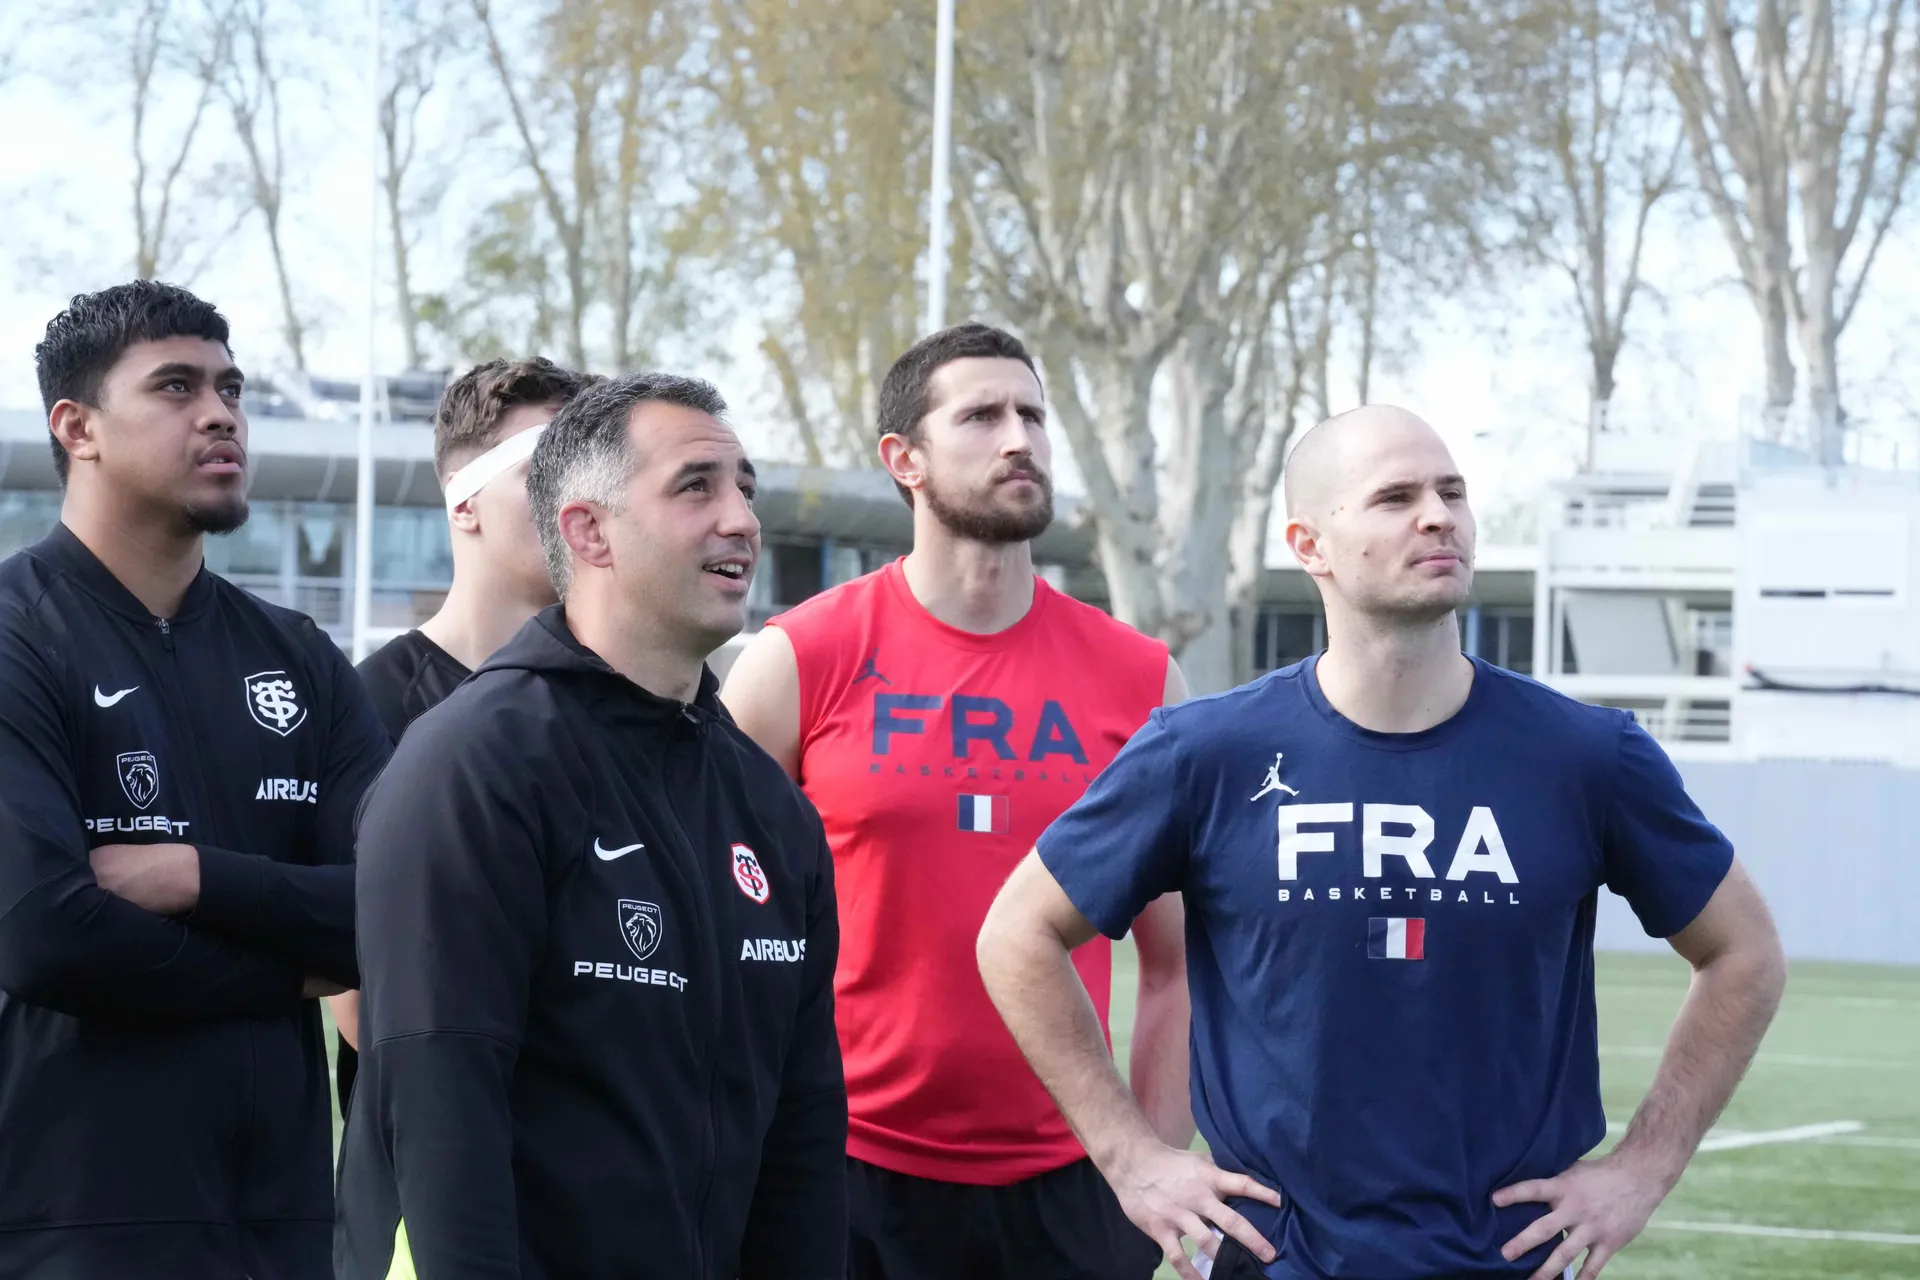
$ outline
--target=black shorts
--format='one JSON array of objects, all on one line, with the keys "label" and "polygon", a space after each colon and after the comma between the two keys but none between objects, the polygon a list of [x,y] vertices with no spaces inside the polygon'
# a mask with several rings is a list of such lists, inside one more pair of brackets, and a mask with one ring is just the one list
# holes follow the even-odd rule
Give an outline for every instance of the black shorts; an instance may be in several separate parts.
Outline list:
[{"label": "black shorts", "polygon": [[1110,1188],[1088,1159],[1007,1186],[981,1186],[922,1179],[848,1158],[850,1229],[848,1280],[1150,1280],[1162,1257],[1158,1248],[1126,1218]]},{"label": "black shorts", "polygon": [[1208,1280],[1260,1280],[1265,1274],[1259,1261],[1234,1239],[1226,1237],[1219,1242]]}]

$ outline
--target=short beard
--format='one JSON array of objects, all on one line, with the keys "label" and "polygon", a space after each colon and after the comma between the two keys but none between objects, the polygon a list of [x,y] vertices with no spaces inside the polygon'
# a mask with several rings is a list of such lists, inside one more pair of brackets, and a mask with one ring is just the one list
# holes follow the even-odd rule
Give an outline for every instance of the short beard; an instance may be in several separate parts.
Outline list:
[{"label": "short beard", "polygon": [[194,534],[225,535],[238,529],[246,523],[250,513],[247,498],[237,497],[223,503],[188,507],[185,512],[186,523]]},{"label": "short beard", "polygon": [[1462,589],[1457,599],[1436,597],[1421,599],[1403,598],[1371,602],[1365,611],[1377,619],[1397,628],[1416,629],[1434,624],[1452,614],[1458,614],[1469,606],[1470,580],[1469,586]]},{"label": "short beard", "polygon": [[1006,510],[985,499],[972,506],[953,505],[943,498],[938,487],[929,480],[918,493],[944,528],[959,538],[990,545],[1000,545],[1032,541],[1047,529],[1053,520],[1053,505],[1050,478],[1035,470],[1016,471],[1034,480],[1041,490],[1042,500],[1038,506],[1025,510]]}]

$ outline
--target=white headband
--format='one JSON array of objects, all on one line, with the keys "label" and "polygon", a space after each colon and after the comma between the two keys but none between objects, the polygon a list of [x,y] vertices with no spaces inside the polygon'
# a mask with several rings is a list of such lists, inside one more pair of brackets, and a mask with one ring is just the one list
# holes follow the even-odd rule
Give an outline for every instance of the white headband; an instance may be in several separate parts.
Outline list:
[{"label": "white headband", "polygon": [[547,425],[543,423],[507,438],[473,459],[450,476],[445,485],[445,502],[449,511],[471,498],[498,476],[531,456]]}]

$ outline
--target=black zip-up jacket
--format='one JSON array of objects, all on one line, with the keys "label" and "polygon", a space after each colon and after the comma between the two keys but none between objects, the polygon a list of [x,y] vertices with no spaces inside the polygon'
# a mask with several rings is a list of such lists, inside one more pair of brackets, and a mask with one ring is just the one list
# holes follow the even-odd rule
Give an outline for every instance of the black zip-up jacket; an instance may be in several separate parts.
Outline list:
[{"label": "black zip-up jacket", "polygon": [[[347,659],[309,619],[262,602],[202,569],[171,619],[155,619],[63,525],[45,540],[0,564],[0,1276],[314,1280],[328,1275],[333,1127],[318,1002],[300,998],[309,975],[354,986],[352,820],[359,799],[390,749]],[[199,904],[182,918],[154,915],[99,888],[88,864],[93,846],[171,842],[198,846],[201,882]]]},{"label": "black zip-up jacket", "polygon": [[[457,690],[411,725],[363,811],[358,837],[363,1050],[342,1162],[336,1268],[340,1280],[383,1280],[390,1272],[434,1280],[843,1280],[846,1239],[846,1094],[832,1012],[838,933],[830,854],[818,816],[776,763],[734,726],[718,702],[711,672],[691,705],[651,696],[577,642],[557,605],[537,616]],[[393,1266],[397,1250],[408,1253],[414,1272]]]}]

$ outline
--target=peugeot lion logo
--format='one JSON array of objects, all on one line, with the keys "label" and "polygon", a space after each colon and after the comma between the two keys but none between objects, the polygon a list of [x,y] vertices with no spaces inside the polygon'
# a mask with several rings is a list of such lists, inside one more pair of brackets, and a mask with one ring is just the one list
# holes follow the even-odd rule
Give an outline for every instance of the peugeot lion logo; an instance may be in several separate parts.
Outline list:
[{"label": "peugeot lion logo", "polygon": [[647,960],[658,947],[663,933],[662,913],[658,905],[638,900],[622,899],[617,902],[621,934],[630,951],[640,960]]},{"label": "peugeot lion logo", "polygon": [[153,753],[144,750],[118,754],[116,760],[119,781],[129,801],[141,810],[147,809],[157,797],[158,787],[157,760]]}]

